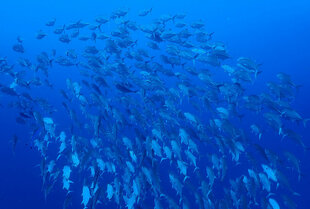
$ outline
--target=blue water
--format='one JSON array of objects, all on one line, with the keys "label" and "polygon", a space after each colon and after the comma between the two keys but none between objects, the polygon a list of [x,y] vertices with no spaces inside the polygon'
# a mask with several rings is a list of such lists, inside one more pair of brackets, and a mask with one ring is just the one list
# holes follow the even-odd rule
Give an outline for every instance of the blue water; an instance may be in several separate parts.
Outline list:
[{"label": "blue water", "polygon": [[[117,8],[129,8],[128,18],[134,19],[139,11],[153,7],[151,17],[139,18],[142,22],[161,15],[181,12],[187,14],[187,21],[202,20],[206,25],[206,31],[214,32],[214,39],[224,42],[231,57],[249,57],[262,64],[261,70],[263,71],[255,82],[255,87],[251,87],[254,93],[264,90],[266,81],[275,80],[277,72],[284,72],[290,75],[295,83],[302,85],[292,106],[305,118],[310,118],[310,51],[310,2],[305,0],[287,1],[271,0],[217,0],[165,1],[161,0],[153,1],[114,1],[94,0],[86,1],[78,0],[74,1],[70,0],[66,1],[13,0],[0,2],[0,57],[6,56],[12,64],[21,56],[12,51],[12,47],[18,35],[22,36],[26,53],[28,58],[34,57],[45,49],[62,49],[65,45],[54,41],[52,45],[49,38],[39,41],[35,39],[36,32],[43,28],[45,23],[52,18],[57,18],[56,26],[78,20],[91,21],[98,15],[108,15]],[[62,189],[62,183],[58,181],[46,200],[42,188],[42,179],[40,175],[40,155],[30,142],[30,131],[28,127],[16,123],[15,118],[18,113],[15,108],[0,108],[0,130],[1,135],[0,146],[0,209],[61,209],[67,192]],[[306,209],[310,207],[309,195],[310,191],[310,152],[305,152],[297,145],[286,140],[281,141],[280,137],[271,133],[265,135],[262,143],[278,152],[289,150],[299,158],[303,175],[299,183],[294,172],[286,173],[294,190],[301,195],[292,197],[299,209]],[[78,173],[74,173],[72,178],[79,182],[72,185],[72,208],[82,208],[81,187],[82,181]],[[70,75],[65,68],[56,66],[52,69],[56,72],[51,74],[50,79],[56,83]],[[303,142],[310,147],[310,140],[309,123],[306,129],[301,124],[290,127],[302,135]],[[20,138],[13,155],[10,141],[14,133]],[[59,127],[66,127],[66,121],[62,121],[60,113],[55,113],[59,119]],[[116,207],[116,204],[98,204],[98,208]],[[7,104],[9,97],[1,95],[0,100],[1,104]],[[80,43],[76,42],[71,46],[78,48]],[[44,92],[36,92],[45,96]],[[279,200],[281,208],[285,208]],[[55,101],[56,106],[61,103]],[[55,97],[56,101],[61,98]],[[167,188],[171,186],[167,183]]]}]

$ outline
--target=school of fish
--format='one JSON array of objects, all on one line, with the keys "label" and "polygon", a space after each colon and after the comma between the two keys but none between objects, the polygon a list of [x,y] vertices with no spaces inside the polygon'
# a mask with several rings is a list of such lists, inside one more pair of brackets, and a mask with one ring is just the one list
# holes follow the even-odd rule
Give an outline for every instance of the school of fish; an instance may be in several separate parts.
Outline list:
[{"label": "school of fish", "polygon": [[[11,47],[17,58],[12,60],[4,55],[0,59],[0,74],[2,78],[0,89],[1,96],[7,99],[9,106],[18,110],[15,123],[27,126],[31,131],[30,142],[41,155],[42,190],[46,198],[58,183],[68,194],[64,199],[63,208],[70,208],[73,193],[81,193],[81,208],[105,208],[109,205],[118,208],[151,208],[158,209],[171,208],[230,209],[261,208],[266,209],[297,208],[294,198],[299,196],[286,173],[293,171],[296,181],[302,181],[302,165],[294,152],[277,152],[276,147],[265,146],[267,140],[277,145],[289,141],[306,152],[310,149],[302,136],[293,130],[294,124],[306,127],[308,120],[292,107],[297,92],[300,86],[294,83],[289,74],[278,72],[273,81],[265,82],[265,86],[257,88],[255,82],[260,76],[263,66],[252,59],[245,57],[232,58],[223,42],[213,41],[213,32],[209,32],[203,21],[189,22],[185,14],[163,15],[157,18],[152,16],[152,9],[142,10],[133,21],[128,16],[129,9],[118,9],[109,15],[95,17],[90,23],[80,20],[70,23],[59,23],[56,17],[48,21],[33,35],[38,43],[50,39],[58,42],[49,49],[41,52],[34,52],[21,35]],[[15,134],[12,140],[14,150],[19,139]],[[255,87],[256,93],[250,91]]]}]

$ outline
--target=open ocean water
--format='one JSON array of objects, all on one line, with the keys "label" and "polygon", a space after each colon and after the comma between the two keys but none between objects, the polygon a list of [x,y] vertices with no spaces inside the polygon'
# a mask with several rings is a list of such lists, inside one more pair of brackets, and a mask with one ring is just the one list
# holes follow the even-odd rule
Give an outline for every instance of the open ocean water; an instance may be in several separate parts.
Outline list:
[{"label": "open ocean water", "polygon": [[310,131],[310,51],[310,2],[305,0],[288,1],[270,0],[233,0],[152,1],[124,0],[109,1],[103,0],[77,1],[2,0],[0,10],[0,134],[0,209],[123,208],[222,208],[305,209],[310,208]]}]

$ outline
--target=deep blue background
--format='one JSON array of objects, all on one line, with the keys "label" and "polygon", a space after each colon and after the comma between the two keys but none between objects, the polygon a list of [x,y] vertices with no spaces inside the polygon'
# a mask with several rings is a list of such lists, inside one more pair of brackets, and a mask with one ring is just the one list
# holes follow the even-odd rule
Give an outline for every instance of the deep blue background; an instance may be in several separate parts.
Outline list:
[{"label": "deep blue background", "polygon": [[[18,58],[11,48],[15,42],[17,35],[21,35],[25,40],[25,45],[27,56],[34,55],[41,51],[41,46],[34,38],[37,31],[44,26],[45,22],[53,17],[57,18],[57,24],[74,21],[81,19],[91,21],[98,15],[109,15],[111,11],[120,7],[129,8],[132,18],[139,10],[153,7],[152,17],[156,17],[162,14],[170,14],[181,12],[188,14],[188,20],[194,20],[201,19],[205,21],[207,31],[214,31],[216,40],[223,41],[227,46],[229,53],[234,57],[244,56],[252,58],[263,64],[262,68],[263,72],[257,82],[262,87],[265,81],[274,80],[276,72],[285,72],[291,75],[295,82],[303,85],[293,106],[305,117],[310,117],[310,20],[310,2],[305,0],[287,1],[273,0],[196,0],[186,1],[182,0],[130,1],[112,1],[96,0],[84,1],[80,0],[72,1],[51,0],[47,1],[33,0],[14,0],[10,1],[1,1],[0,8],[0,57],[7,56],[13,60]],[[29,132],[27,128],[15,123],[15,113],[12,109],[0,108],[0,209],[19,209],[28,208],[37,209],[62,208],[65,192],[61,190],[61,184],[54,189],[62,192],[53,192],[45,202],[41,189],[41,183],[40,170],[37,166],[40,162],[39,154],[24,144],[28,142]],[[303,196],[297,199],[298,208],[310,208],[309,192],[310,194],[310,154],[302,152],[300,148],[291,147],[297,151],[302,162],[302,171],[305,175],[301,183],[296,182],[293,188]],[[15,155],[12,154],[10,140],[15,132],[21,138],[17,146]],[[297,127],[302,134],[306,144],[310,146],[310,133],[305,128]],[[269,138],[268,143],[280,144],[279,139]],[[6,98],[0,94],[0,103],[4,102]],[[75,197],[78,202],[81,193],[75,193]]]}]

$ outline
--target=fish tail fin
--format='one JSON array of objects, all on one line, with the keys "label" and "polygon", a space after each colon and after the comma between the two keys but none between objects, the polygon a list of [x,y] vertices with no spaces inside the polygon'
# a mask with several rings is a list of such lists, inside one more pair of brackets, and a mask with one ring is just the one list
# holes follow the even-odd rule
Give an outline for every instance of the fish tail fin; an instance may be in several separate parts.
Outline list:
[{"label": "fish tail fin", "polygon": [[262,71],[261,71],[257,69],[256,71],[255,69],[255,74],[254,75],[255,79],[256,79],[258,75],[262,73]]},{"label": "fish tail fin", "polygon": [[276,109],[277,112],[280,113],[280,117],[282,117],[287,113],[285,111],[281,112],[280,110]]},{"label": "fish tail fin", "polygon": [[180,195],[179,203],[180,205],[183,200],[182,194],[180,194]]},{"label": "fish tail fin", "polygon": [[166,198],[166,195],[161,193],[159,196],[161,198]]},{"label": "fish tail fin", "polygon": [[261,140],[262,134],[263,133],[259,133],[259,140]]},{"label": "fish tail fin", "polygon": [[56,159],[57,162],[61,156],[61,154],[59,154]]},{"label": "fish tail fin", "polygon": [[102,33],[102,32],[101,28],[102,24],[101,22],[98,26],[99,31]]},{"label": "fish tail fin", "polygon": [[283,133],[282,130],[283,132],[282,127],[280,127],[278,133],[280,135]]},{"label": "fish tail fin", "polygon": [[160,163],[165,160],[167,160],[167,158],[162,158],[160,162]]},{"label": "fish tail fin", "polygon": [[185,176],[183,180],[184,183],[188,178],[189,180],[189,176]]},{"label": "fish tail fin", "polygon": [[212,40],[213,36],[215,32],[211,32],[209,35],[208,41]]}]

